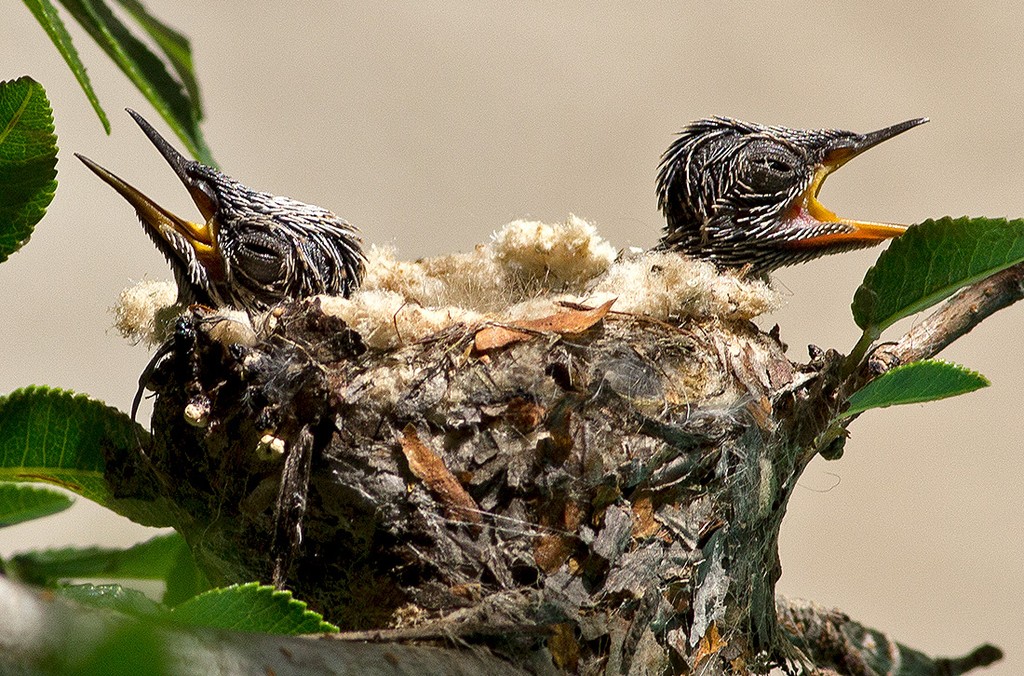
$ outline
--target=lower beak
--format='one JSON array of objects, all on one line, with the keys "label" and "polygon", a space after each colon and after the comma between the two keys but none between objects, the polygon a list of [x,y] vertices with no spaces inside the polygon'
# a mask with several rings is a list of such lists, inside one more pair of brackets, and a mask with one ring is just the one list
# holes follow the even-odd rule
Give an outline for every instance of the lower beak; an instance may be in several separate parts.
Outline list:
[{"label": "lower beak", "polygon": [[823,165],[816,173],[810,187],[805,192],[797,207],[798,211],[797,221],[808,219],[811,223],[801,224],[811,233],[820,232],[806,237],[788,241],[787,245],[797,248],[816,248],[849,245],[869,246],[903,234],[909,226],[898,224],[854,220],[839,217],[820,203],[816,197],[824,178],[834,169]]},{"label": "lower beak", "polygon": [[820,203],[817,198],[825,178],[834,171],[859,154],[911,128],[927,122],[927,118],[918,118],[857,137],[854,141],[832,149],[826,155],[824,160],[818,167],[810,184],[796,204],[794,218],[797,222],[806,221],[799,226],[808,231],[808,236],[787,241],[787,245],[796,248],[828,248],[836,246],[869,246],[903,234],[909,226],[898,224],[854,220],[839,217]]},{"label": "lower beak", "polygon": [[164,241],[170,242],[170,232],[182,236],[194,250],[197,258],[208,270],[215,269],[219,266],[220,257],[217,251],[215,233],[210,221],[205,224],[199,224],[188,221],[163,208],[137,189],[85,156],[74,154],[91,170],[105,182],[112,187],[133,206],[144,226]]}]

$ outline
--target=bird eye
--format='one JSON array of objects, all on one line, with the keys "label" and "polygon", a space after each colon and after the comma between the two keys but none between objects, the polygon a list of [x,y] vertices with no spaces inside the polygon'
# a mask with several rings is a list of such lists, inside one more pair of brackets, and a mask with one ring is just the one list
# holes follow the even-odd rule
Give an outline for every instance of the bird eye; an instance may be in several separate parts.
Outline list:
[{"label": "bird eye", "polygon": [[775,194],[789,191],[798,180],[798,172],[799,160],[781,148],[753,146],[749,148],[746,159],[741,165],[741,173],[740,177],[743,184],[753,192],[759,194]]},{"label": "bird eye", "polygon": [[269,287],[284,281],[286,262],[284,253],[273,239],[265,236],[248,236],[239,239],[233,262],[238,272],[260,284]]},{"label": "bird eye", "polygon": [[773,157],[762,157],[755,160],[764,170],[777,173],[790,173],[793,171],[793,167],[784,161]]}]

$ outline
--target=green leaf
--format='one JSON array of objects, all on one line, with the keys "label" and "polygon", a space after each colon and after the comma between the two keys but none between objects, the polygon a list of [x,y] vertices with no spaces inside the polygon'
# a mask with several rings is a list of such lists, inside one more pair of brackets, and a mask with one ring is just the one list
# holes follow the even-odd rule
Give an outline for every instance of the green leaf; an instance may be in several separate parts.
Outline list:
[{"label": "green leaf", "polygon": [[183,85],[172,77],[161,60],[122,23],[103,0],[60,0],[62,4],[115,62],[150,102],[195,157],[206,164],[214,165],[212,157],[198,124],[199,112],[183,89]]},{"label": "green leaf", "polygon": [[279,634],[296,634],[333,632],[338,631],[337,627],[324,621],[320,614],[307,610],[305,603],[294,599],[290,592],[277,590],[270,586],[262,586],[255,582],[210,590],[181,604],[170,613],[170,619],[176,624]]},{"label": "green leaf", "polygon": [[73,504],[73,500],[63,493],[47,489],[42,489],[18,484],[2,483],[0,487],[0,527],[11,525],[57,513],[66,509]]},{"label": "green leaf", "polygon": [[31,552],[15,555],[7,563],[8,574],[22,581],[41,586],[51,586],[61,579],[76,579],[96,577],[112,578],[163,580],[167,584],[163,602],[172,607],[210,588],[210,583],[198,568],[184,539],[177,532],[157,536],[127,549],[96,548],[66,548]]},{"label": "green leaf", "polygon": [[28,76],[11,81],[0,82],[0,196],[0,263],[5,260],[28,241],[34,227],[43,216],[53,197],[56,187],[57,140],[54,134],[52,112],[43,87]]},{"label": "green leaf", "polygon": [[85,548],[73,547],[29,552],[12,556],[9,562],[9,568],[18,579],[34,584],[46,586],[61,579],[101,577],[112,578],[165,580],[172,571],[183,549],[187,554],[188,549],[182,537],[175,532],[157,536],[126,549],[90,547]]},{"label": "green leaf", "polygon": [[0,481],[42,482],[60,486],[98,503],[143,525],[156,526],[173,525],[171,508],[164,503],[114,497],[104,479],[105,460],[139,452],[139,442],[148,439],[148,433],[124,414],[97,401],[65,391],[33,386],[0,398]]},{"label": "green leaf", "polygon": [[198,567],[190,550],[182,539],[180,548],[171,561],[169,568],[164,578],[166,583],[165,593],[162,600],[165,605],[173,607],[211,588],[210,582]]},{"label": "green leaf", "polygon": [[98,642],[84,644],[88,647],[95,646],[85,658],[71,662],[70,658],[76,658],[81,644],[68,654],[56,657],[65,661],[52,672],[73,676],[93,676],[98,673],[107,676],[137,676],[141,674],[170,674],[172,662],[164,639],[155,625],[146,621],[134,621],[108,630],[105,635],[100,635]]},{"label": "green leaf", "polygon": [[203,113],[199,88],[195,76],[190,43],[186,36],[165,24],[152,15],[138,0],[118,0],[119,4],[127,10],[135,21],[150,35],[160,48],[184,86],[194,111],[196,119],[202,120]]},{"label": "green leaf", "polygon": [[886,328],[895,322],[941,301],[963,287],[1024,260],[1024,220],[1015,220],[961,217],[957,219],[947,217],[937,220],[929,220],[911,228],[880,255],[876,263],[867,273],[855,295],[852,307],[855,321],[872,341]]},{"label": "green leaf", "polygon": [[60,586],[55,590],[62,596],[88,606],[113,610],[126,614],[141,617],[158,617],[167,611],[159,604],[145,596],[142,592],[115,584],[78,584]]},{"label": "green leaf", "polygon": [[970,392],[988,386],[989,382],[983,375],[959,365],[938,360],[924,360],[894,368],[875,379],[849,397],[849,408],[839,417],[848,417],[873,408],[937,400]]},{"label": "green leaf", "polygon": [[63,22],[53,4],[48,0],[22,0],[42,26],[68,65],[101,121],[106,133],[110,134],[110,123],[95,94],[85,68],[81,61]]}]

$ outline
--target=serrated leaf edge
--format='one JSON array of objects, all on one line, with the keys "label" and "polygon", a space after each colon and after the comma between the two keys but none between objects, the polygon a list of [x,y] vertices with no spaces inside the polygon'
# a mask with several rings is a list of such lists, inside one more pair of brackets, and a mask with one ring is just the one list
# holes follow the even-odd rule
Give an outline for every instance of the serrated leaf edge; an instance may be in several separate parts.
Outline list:
[{"label": "serrated leaf edge", "polygon": [[[301,611],[302,620],[317,621],[319,633],[335,632],[339,630],[336,626],[325,620],[321,614],[308,609],[308,603],[296,598],[289,590],[281,590],[269,585],[264,585],[258,582],[250,582],[229,585],[225,587],[218,587],[203,592],[187,600],[170,610],[169,617],[173,620],[176,613],[183,609],[188,609],[193,602],[199,603],[203,598],[222,597],[252,590],[258,593],[263,592],[270,592],[269,599],[286,599],[286,608]],[[237,600],[244,600],[244,596],[236,596]],[[281,633],[267,631],[262,633]]]},{"label": "serrated leaf edge", "polygon": [[907,400],[863,408],[855,408],[851,406],[837,417],[841,419],[874,409],[900,405],[929,402],[969,393],[988,386],[991,384],[988,378],[979,372],[957,363],[939,359],[928,359],[901,365],[894,368],[877,377],[850,395],[847,399],[848,404],[857,394],[883,379],[891,377],[891,374],[905,371],[910,369],[919,368],[923,365],[939,365],[953,368],[961,374],[976,378],[979,382],[977,386],[970,389],[957,391],[943,396]]}]

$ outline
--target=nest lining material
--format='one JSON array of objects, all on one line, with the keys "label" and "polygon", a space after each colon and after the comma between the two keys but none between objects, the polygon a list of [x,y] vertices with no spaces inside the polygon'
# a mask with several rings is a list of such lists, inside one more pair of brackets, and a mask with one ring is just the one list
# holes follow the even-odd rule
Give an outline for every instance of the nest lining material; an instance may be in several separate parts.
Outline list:
[{"label": "nest lining material", "polygon": [[[744,279],[729,272],[721,273],[711,264],[671,252],[619,253],[590,223],[571,214],[565,222],[554,224],[522,220],[513,221],[493,234],[489,243],[477,245],[472,251],[410,261],[398,260],[394,247],[370,246],[363,286],[349,298],[321,297],[324,312],[339,317],[359,333],[370,349],[387,350],[431,335],[456,324],[477,325],[489,320],[513,323],[556,314],[565,302],[596,307],[615,298],[612,310],[666,320],[694,317],[746,320],[781,307],[781,295],[764,281]],[[116,330],[133,342],[159,343],[164,339],[177,313],[175,283],[146,280],[123,291],[114,309]]]}]

